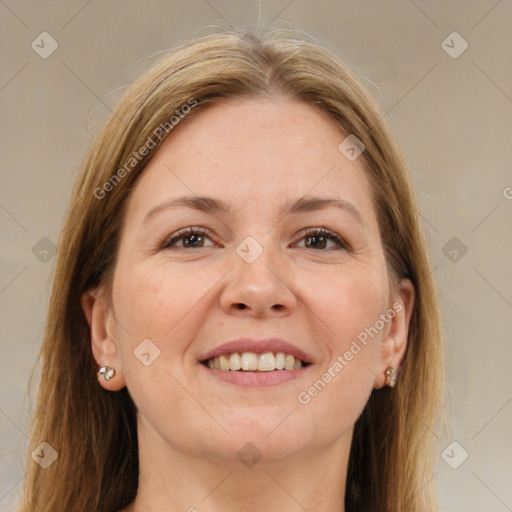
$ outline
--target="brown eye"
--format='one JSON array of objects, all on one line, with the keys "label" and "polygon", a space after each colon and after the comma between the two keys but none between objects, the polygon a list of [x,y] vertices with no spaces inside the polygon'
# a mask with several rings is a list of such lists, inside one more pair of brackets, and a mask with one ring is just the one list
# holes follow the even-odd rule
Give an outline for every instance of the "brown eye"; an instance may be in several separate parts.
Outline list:
[{"label": "brown eye", "polygon": [[205,229],[195,228],[185,228],[172,235],[165,240],[160,248],[164,249],[173,247],[184,248],[199,248],[208,247],[205,244],[206,240],[211,240],[206,234]]},{"label": "brown eye", "polygon": [[[340,249],[348,249],[347,245],[343,241],[338,235],[324,228],[314,228],[307,231],[305,236],[301,240],[306,240],[305,248],[319,250],[339,248]],[[328,247],[329,242],[333,243],[335,246]]]}]

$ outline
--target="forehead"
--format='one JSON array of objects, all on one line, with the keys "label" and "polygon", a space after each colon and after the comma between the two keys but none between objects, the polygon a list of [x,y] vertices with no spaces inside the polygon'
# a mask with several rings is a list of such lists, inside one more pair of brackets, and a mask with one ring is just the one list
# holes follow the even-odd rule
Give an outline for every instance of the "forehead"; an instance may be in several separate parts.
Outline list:
[{"label": "forehead", "polygon": [[[209,106],[177,125],[160,147],[143,172],[132,194],[128,210],[128,216],[143,216],[156,204],[186,195],[195,195],[217,197],[227,203],[233,211],[251,210],[255,215],[270,215],[273,209],[277,211],[291,198],[297,199],[306,195],[339,197],[356,204],[364,217],[374,217],[370,192],[362,157],[350,162],[339,150],[338,146],[346,136],[324,112],[298,100],[270,100],[233,99]],[[370,224],[376,219],[366,218]]]}]

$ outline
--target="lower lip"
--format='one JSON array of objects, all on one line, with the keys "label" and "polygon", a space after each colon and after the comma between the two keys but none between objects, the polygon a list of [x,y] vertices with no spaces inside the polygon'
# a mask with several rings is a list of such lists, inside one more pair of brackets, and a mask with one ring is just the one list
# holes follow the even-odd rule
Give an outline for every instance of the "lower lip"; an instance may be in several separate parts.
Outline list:
[{"label": "lower lip", "polygon": [[267,372],[253,371],[222,371],[209,368],[203,364],[199,365],[213,378],[229,383],[244,387],[251,387],[274,386],[299,378],[306,374],[312,365],[309,365],[296,370],[275,370]]}]

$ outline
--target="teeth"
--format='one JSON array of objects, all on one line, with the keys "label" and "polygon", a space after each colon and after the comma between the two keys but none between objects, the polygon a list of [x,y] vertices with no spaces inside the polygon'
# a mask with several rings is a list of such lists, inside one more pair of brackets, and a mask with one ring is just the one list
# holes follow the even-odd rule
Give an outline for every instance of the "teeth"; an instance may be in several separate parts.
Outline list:
[{"label": "teeth", "polygon": [[268,352],[259,354],[248,352],[241,353],[235,353],[217,356],[206,361],[208,368],[224,371],[236,371],[240,370],[247,371],[258,371],[267,372],[275,370],[294,370],[302,368],[303,363],[300,359],[296,359],[293,355],[280,352],[276,353]]},{"label": "teeth", "polygon": [[241,359],[241,355],[237,353],[235,353],[230,355],[229,362],[229,369],[233,371],[235,371],[240,370],[242,366]]},{"label": "teeth", "polygon": [[272,352],[268,352],[266,353],[260,354],[258,358],[258,371],[273,371],[275,368],[275,357],[273,353]]},{"label": "teeth", "polygon": [[257,354],[249,352],[246,352],[242,354],[242,370],[246,371],[257,370],[258,368],[258,359]]},{"label": "teeth", "polygon": [[229,370],[230,366],[230,358],[225,355],[221,355],[220,357],[219,355],[220,363],[220,369],[224,371],[225,371]]},{"label": "teeth", "polygon": [[285,357],[285,370],[294,370],[295,358],[293,355],[288,355],[288,353]]}]

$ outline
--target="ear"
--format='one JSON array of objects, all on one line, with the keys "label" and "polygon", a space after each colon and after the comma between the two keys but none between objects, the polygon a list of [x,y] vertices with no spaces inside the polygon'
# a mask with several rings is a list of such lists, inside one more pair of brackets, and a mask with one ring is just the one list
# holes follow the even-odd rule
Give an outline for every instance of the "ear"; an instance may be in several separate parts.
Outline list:
[{"label": "ear", "polygon": [[410,279],[402,279],[399,284],[397,291],[386,314],[386,318],[392,316],[389,329],[384,339],[382,340],[380,358],[374,381],[374,388],[379,389],[385,386],[386,380],[385,372],[387,368],[392,367],[397,371],[406,352],[410,321],[414,305],[415,297],[415,291]]},{"label": "ear", "polygon": [[94,289],[84,293],[81,298],[81,305],[89,325],[92,352],[95,360],[98,365],[97,371],[102,366],[114,367],[116,373],[112,378],[107,381],[102,375],[98,376],[100,385],[105,389],[111,391],[116,391],[126,386],[123,374],[121,361],[119,351],[115,320],[100,289]]}]

